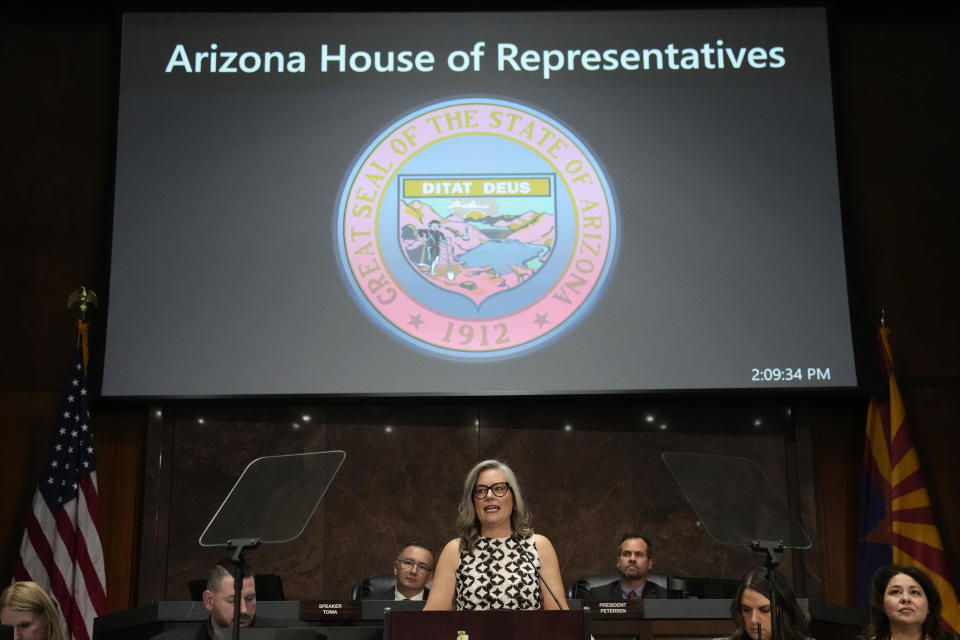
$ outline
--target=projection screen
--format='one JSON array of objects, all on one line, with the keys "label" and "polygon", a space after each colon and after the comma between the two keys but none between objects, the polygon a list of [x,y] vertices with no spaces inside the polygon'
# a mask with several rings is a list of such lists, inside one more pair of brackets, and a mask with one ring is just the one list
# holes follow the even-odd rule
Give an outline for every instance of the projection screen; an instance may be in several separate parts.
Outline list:
[{"label": "projection screen", "polygon": [[238,14],[127,14],[123,26],[114,218],[103,395],[118,397],[200,397],[276,395],[601,393],[658,390],[842,387],[856,386],[843,250],[826,19],[824,9],[778,9],[605,12]]}]

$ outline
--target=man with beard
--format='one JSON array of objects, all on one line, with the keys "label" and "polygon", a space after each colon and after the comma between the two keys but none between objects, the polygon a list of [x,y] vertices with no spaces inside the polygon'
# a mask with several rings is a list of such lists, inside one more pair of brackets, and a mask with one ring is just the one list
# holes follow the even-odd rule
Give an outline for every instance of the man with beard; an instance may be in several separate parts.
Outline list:
[{"label": "man with beard", "polygon": [[616,566],[620,579],[609,584],[590,589],[588,597],[603,601],[625,600],[655,598],[666,598],[666,590],[646,578],[653,566],[652,548],[648,539],[642,535],[631,533],[623,537],[619,547]]},{"label": "man with beard", "polygon": [[[203,605],[210,615],[200,627],[173,630],[154,636],[153,640],[215,640],[231,638],[234,610],[235,594],[234,565],[232,560],[224,559],[213,567],[207,581],[207,587],[202,596]],[[265,627],[282,628],[301,625],[300,621],[284,621],[266,618],[256,618],[256,596],[254,576],[249,566],[243,563],[240,567],[242,582],[240,613],[240,627]]]}]

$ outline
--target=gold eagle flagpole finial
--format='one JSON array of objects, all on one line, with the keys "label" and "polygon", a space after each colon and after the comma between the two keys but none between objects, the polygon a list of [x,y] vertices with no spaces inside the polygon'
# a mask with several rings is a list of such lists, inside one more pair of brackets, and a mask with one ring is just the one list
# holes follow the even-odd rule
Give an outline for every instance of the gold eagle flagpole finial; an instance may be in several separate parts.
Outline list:
[{"label": "gold eagle flagpole finial", "polygon": [[69,309],[79,304],[81,317],[81,321],[85,321],[85,316],[89,303],[96,307],[98,306],[96,293],[92,290],[82,286],[70,294],[67,303],[67,308]]}]

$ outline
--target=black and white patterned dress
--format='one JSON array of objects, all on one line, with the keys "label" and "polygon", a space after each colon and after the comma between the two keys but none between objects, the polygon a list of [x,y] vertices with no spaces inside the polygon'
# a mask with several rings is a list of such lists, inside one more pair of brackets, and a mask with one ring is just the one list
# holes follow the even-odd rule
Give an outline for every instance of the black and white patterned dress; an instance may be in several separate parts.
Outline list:
[{"label": "black and white patterned dress", "polygon": [[[533,567],[540,568],[540,559],[532,536],[526,539],[506,538],[480,538],[471,552],[460,551],[460,562],[456,574],[455,610],[516,609],[542,609],[541,592]],[[521,546],[526,552],[526,557],[520,550]]]}]

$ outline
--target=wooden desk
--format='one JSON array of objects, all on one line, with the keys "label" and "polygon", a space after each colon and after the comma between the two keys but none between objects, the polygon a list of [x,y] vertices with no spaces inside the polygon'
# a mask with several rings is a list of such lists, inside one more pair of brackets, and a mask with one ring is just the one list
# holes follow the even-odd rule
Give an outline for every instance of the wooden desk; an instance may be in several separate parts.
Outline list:
[{"label": "wooden desk", "polygon": [[[730,600],[692,600],[647,600],[641,609],[621,614],[606,612],[600,607],[591,608],[590,629],[595,638],[635,638],[645,640],[684,638],[717,638],[729,635],[734,626],[730,618]],[[423,607],[423,602],[302,600],[279,602],[258,602],[256,615],[284,620],[314,628],[331,640],[383,640],[384,608],[394,611],[416,611]],[[94,640],[147,640],[162,631],[203,622],[208,615],[201,602],[162,601],[97,618],[94,625]],[[854,640],[866,621],[857,611],[800,598],[799,603],[812,614],[811,635],[818,640]],[[569,600],[572,609],[581,609],[582,601]]]}]

